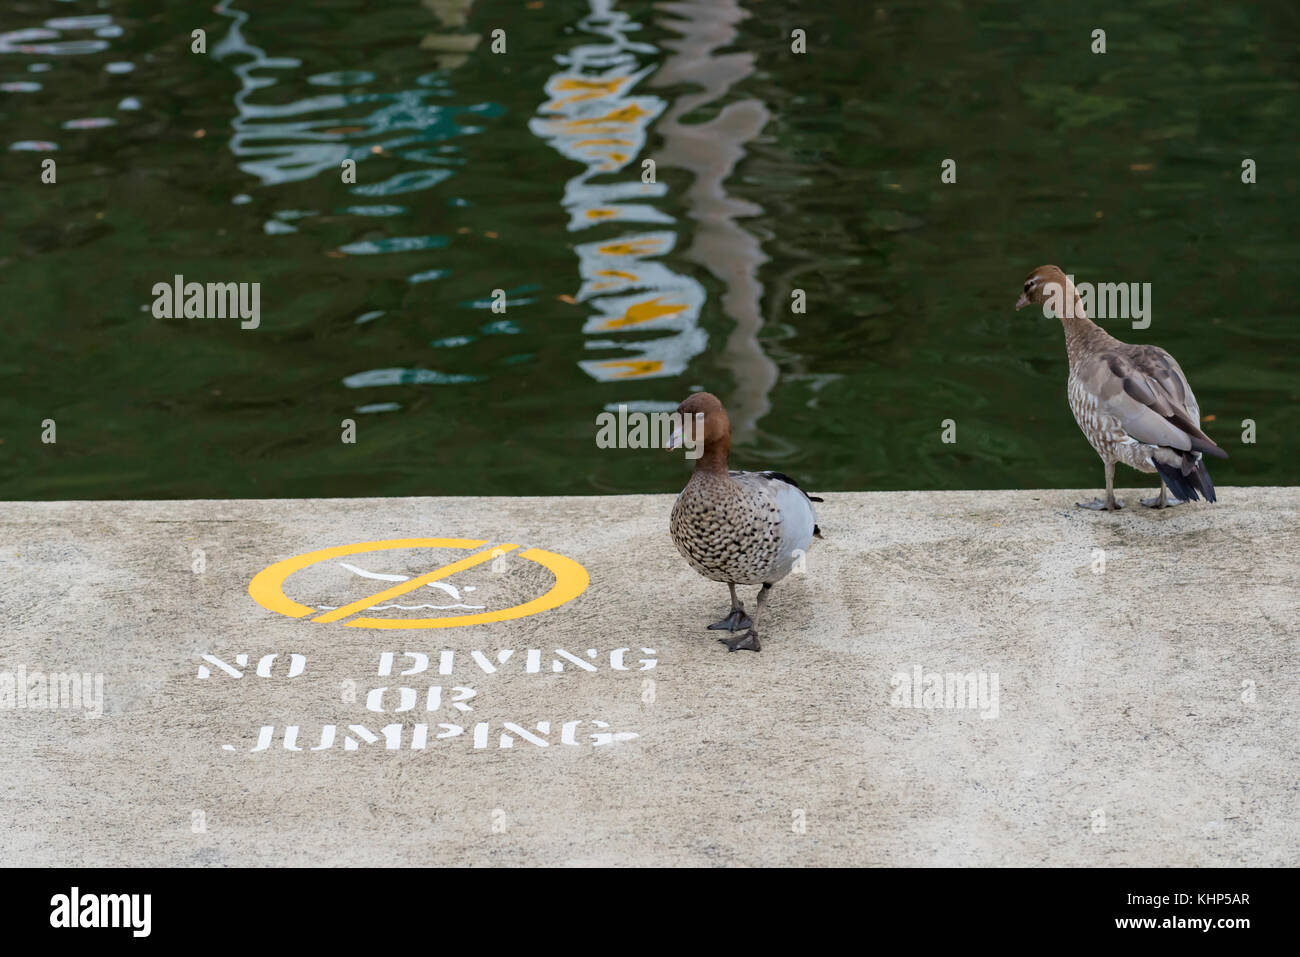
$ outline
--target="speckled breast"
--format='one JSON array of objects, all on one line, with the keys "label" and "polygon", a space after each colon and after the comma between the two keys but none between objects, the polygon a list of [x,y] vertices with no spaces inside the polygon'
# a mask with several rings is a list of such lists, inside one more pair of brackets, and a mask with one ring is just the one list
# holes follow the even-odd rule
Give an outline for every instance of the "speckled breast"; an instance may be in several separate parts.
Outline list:
[{"label": "speckled breast", "polygon": [[781,535],[780,513],[774,500],[757,490],[745,489],[729,482],[692,483],[682,492],[674,506],[670,521],[672,539],[681,554],[702,575],[712,580],[738,584],[758,584],[768,580],[778,560]]},{"label": "speckled breast", "polygon": [[1085,389],[1080,381],[1071,374],[1067,388],[1069,405],[1076,420],[1089,442],[1104,460],[1117,461],[1143,471],[1155,471],[1150,459],[1152,447],[1139,442],[1127,434],[1119,420],[1114,416],[1102,410],[1096,397]]}]

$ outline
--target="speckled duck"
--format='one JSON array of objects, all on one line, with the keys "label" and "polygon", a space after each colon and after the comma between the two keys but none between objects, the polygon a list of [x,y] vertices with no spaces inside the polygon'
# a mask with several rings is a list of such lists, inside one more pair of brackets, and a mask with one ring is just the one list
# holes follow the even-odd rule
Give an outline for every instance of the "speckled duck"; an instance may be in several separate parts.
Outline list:
[{"label": "speckled duck", "polygon": [[[677,410],[689,424],[697,413],[703,414],[703,446],[692,476],[671,510],[670,531],[677,549],[702,576],[729,585],[732,611],[725,619],[708,626],[710,630],[745,631],[741,636],[719,639],[731,650],[761,651],[757,625],[772,585],[789,574],[815,537],[821,537],[812,503],[823,501],[806,495],[793,479],[780,473],[729,471],[730,421],[720,401],[711,394],[699,391],[682,402]],[[753,617],[748,616],[736,594],[736,585],[761,585]],[[681,446],[680,430],[669,447]]]},{"label": "speckled duck", "polygon": [[[1065,315],[1058,316],[1064,327],[1069,364],[1068,401],[1077,423],[1105,465],[1106,498],[1078,504],[1082,508],[1115,510],[1123,507],[1113,492],[1114,466],[1117,461],[1145,473],[1159,472],[1161,479],[1160,495],[1141,500],[1142,505],[1159,509],[1171,505],[1165,488],[1179,500],[1217,499],[1203,456],[1227,458],[1227,454],[1200,429],[1199,405],[1181,368],[1167,351],[1152,345],[1132,345],[1117,340],[1089,319],[1075,287],[1056,265],[1039,266],[1026,279],[1016,309],[1053,301]],[[1052,285],[1061,290],[1054,299]]]}]

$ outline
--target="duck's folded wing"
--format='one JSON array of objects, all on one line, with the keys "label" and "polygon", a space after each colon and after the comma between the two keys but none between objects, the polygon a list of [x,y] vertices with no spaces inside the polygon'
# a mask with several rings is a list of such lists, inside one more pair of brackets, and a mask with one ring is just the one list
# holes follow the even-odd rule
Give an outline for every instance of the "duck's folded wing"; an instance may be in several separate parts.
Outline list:
[{"label": "duck's folded wing", "polygon": [[757,477],[763,481],[784,483],[798,490],[804,497],[813,502],[824,502],[822,498],[808,495],[794,479],[780,472],[771,471],[755,472],[732,471],[728,473],[734,478],[739,479],[743,477]]},{"label": "duck's folded wing", "polygon": [[730,471],[731,477],[740,483],[757,485],[773,495],[782,515],[782,523],[786,530],[785,544],[794,548],[805,547],[810,537],[823,538],[821,530],[817,522],[812,502],[822,502],[823,498],[810,496],[792,479],[782,473],[770,471],[756,472]]},{"label": "duck's folded wing", "polygon": [[760,488],[769,495],[779,511],[782,530],[781,555],[786,558],[791,557],[794,549],[806,549],[812,537],[822,538],[821,531],[817,523],[813,503],[823,500],[809,496],[792,480],[779,472],[745,472],[733,471],[729,474],[739,483]]},{"label": "duck's folded wing", "polygon": [[1076,374],[1084,388],[1097,398],[1099,410],[1116,418],[1130,437],[1145,444],[1166,447],[1187,452],[1199,452],[1224,459],[1228,456],[1200,429],[1198,408],[1190,387],[1175,360],[1164,351],[1155,347],[1146,347],[1130,352],[1115,350],[1103,351],[1081,365]]}]

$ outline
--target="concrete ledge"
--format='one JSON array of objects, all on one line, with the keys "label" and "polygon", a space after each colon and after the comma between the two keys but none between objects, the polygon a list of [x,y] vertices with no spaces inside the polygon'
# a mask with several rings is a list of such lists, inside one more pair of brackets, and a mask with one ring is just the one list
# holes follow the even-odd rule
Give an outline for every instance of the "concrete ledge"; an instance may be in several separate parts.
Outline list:
[{"label": "concrete ledge", "polygon": [[[670,496],[242,501],[9,503],[0,505],[0,673],[102,675],[102,718],[49,704],[11,681],[26,707],[0,707],[3,865],[873,864],[916,865],[1300,865],[1300,714],[1295,646],[1300,488],[1223,488],[1218,506],[1187,505],[1159,514],[1135,507],[1104,515],[1071,507],[1096,491],[827,493],[806,570],[774,588],[760,654],[727,652],[703,626],[726,611],[726,588],[699,578],[676,554],[667,533]],[[591,584],[574,599],[532,616],[469,626],[397,631],[288,617],[253,601],[248,582],[274,562],[330,546],[418,537],[513,543],[566,556],[585,568]],[[472,552],[406,550],[327,559],[288,578],[283,592],[321,613]],[[515,606],[550,589],[554,576],[520,549],[447,578],[461,598],[428,584],[395,603]],[[924,707],[927,675],[975,675],[976,707]],[[483,614],[482,610],[387,610],[373,615]],[[285,727],[297,726],[297,751],[284,748]],[[271,727],[270,747],[256,751],[262,727]]]}]

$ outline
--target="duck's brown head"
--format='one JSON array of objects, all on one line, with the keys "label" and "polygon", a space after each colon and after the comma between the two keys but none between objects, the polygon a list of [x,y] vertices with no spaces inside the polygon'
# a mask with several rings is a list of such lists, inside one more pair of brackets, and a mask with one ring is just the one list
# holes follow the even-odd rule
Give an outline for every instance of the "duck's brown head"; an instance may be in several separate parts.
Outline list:
[{"label": "duck's brown head", "polygon": [[702,455],[697,455],[697,467],[721,467],[725,470],[730,447],[730,421],[722,404],[713,394],[706,392],[696,392],[679,404],[676,411],[682,418],[681,426],[674,434],[668,446],[669,450],[684,447],[691,451],[702,448]]},{"label": "duck's brown head", "polygon": [[1054,265],[1042,265],[1033,270],[1025,280],[1021,294],[1016,304],[1017,310],[1029,305],[1039,305],[1065,295],[1065,291],[1069,283],[1067,277],[1060,268]]}]

